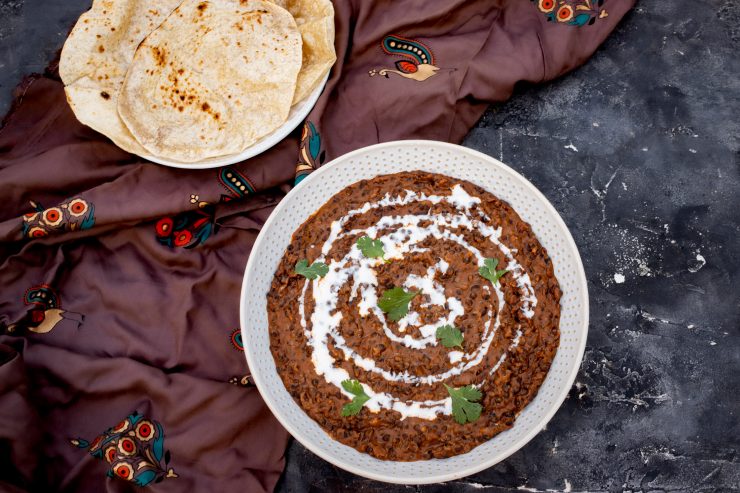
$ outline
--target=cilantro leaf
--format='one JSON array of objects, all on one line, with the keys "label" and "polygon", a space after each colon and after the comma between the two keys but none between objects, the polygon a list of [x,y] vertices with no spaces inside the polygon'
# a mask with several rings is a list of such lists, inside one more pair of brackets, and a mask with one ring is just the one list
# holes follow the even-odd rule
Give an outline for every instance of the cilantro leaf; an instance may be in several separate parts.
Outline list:
[{"label": "cilantro leaf", "polygon": [[482,405],[476,402],[482,398],[482,393],[475,387],[471,385],[459,388],[453,388],[443,384],[451,397],[452,401],[452,411],[455,421],[462,425],[468,422],[473,422],[480,418],[482,410]]},{"label": "cilantro leaf", "polygon": [[341,382],[342,387],[348,392],[349,392],[355,396],[351,402],[343,406],[341,413],[344,417],[358,414],[363,406],[370,398],[365,392],[361,384],[356,380],[349,380],[349,379]]},{"label": "cilantro leaf", "polygon": [[506,270],[495,270],[499,263],[498,259],[492,258],[488,258],[484,260],[484,266],[479,268],[479,274],[486,279],[490,281],[495,285],[501,277],[508,271]]},{"label": "cilantro leaf", "polygon": [[356,244],[361,251],[364,256],[368,258],[374,258],[383,257],[384,253],[384,250],[382,241],[373,239],[368,236],[363,236],[357,240]]},{"label": "cilantro leaf", "polygon": [[310,280],[314,280],[318,277],[323,277],[329,272],[329,267],[325,264],[321,262],[315,262],[309,266],[307,259],[302,259],[296,263],[295,268],[296,273],[305,277]]},{"label": "cilantro leaf", "polygon": [[408,312],[409,308],[409,304],[420,292],[411,291],[407,292],[402,287],[396,287],[385,291],[376,305],[385,313],[387,313],[389,318],[393,321],[397,321],[404,317]]},{"label": "cilantro leaf", "polygon": [[459,329],[451,325],[445,325],[437,328],[436,333],[436,337],[442,344],[444,346],[448,348],[458,347],[462,350],[463,335]]}]

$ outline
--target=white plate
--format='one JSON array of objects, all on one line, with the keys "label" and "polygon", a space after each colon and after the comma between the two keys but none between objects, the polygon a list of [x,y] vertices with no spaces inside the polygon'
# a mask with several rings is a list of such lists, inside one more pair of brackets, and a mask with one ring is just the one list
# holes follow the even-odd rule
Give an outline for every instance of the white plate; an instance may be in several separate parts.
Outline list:
[{"label": "white plate", "polygon": [[309,96],[291,108],[288,118],[282,125],[239,154],[211,158],[195,163],[184,163],[163,159],[148,155],[140,155],[144,159],[167,166],[186,169],[201,169],[221,167],[241,162],[253,157],[271,148],[283,139],[302,123],[315,105],[325,86],[329,76],[328,73],[322,81]]},{"label": "white plate", "polygon": [[[542,429],[555,413],[569,392],[578,371],[586,343],[588,328],[588,295],[585,274],[577,248],[565,224],[548,200],[526,179],[504,164],[486,155],[460,146],[430,141],[397,141],[363,148],[338,158],[309,175],[281,201],[263,227],[252,249],[246,268],[241,295],[241,326],[247,360],[254,380],[267,405],[286,429],[307,448],[324,459],[348,471],[375,480],[407,484],[422,484],[454,480],[477,472],[492,466],[520,449]],[[467,453],[449,458],[410,462],[382,461],[335,441],[298,406],[285,388],[277,372],[269,344],[266,298],[273,276],[294,231],[315,211],[333,195],[352,183],[379,175],[411,170],[435,172],[475,183],[511,204],[524,221],[528,222],[553,261],[555,273],[562,289],[559,348],[549,372],[535,399],[520,413],[513,427]]]}]

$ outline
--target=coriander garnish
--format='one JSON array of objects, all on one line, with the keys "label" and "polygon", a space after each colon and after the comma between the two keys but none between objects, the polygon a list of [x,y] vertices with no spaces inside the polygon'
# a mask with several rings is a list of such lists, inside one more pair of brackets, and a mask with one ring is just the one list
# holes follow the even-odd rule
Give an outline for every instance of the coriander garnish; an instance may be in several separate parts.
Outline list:
[{"label": "coriander garnish", "polygon": [[495,285],[501,277],[508,271],[506,270],[495,270],[499,263],[498,259],[492,258],[488,258],[484,260],[484,266],[479,268],[479,274],[490,281]]},{"label": "coriander garnish", "polygon": [[309,266],[307,259],[302,259],[296,263],[295,268],[296,273],[305,277],[310,280],[314,280],[318,277],[323,277],[329,272],[329,267],[325,264],[321,262],[315,262]]},{"label": "coriander garnish", "polygon": [[422,292],[406,291],[400,287],[396,287],[385,291],[376,305],[393,321],[398,321],[408,313],[410,301]]},{"label": "coriander garnish", "polygon": [[451,397],[452,401],[452,411],[455,421],[462,425],[468,422],[473,422],[480,418],[482,410],[482,405],[476,402],[482,398],[482,394],[475,386],[471,385],[459,388],[453,388],[445,384],[443,384]]},{"label": "coriander garnish", "polygon": [[382,241],[370,238],[369,236],[363,236],[357,240],[356,244],[364,256],[368,258],[376,258],[381,257],[385,254]]},{"label": "coriander garnish", "polygon": [[444,346],[448,348],[458,347],[462,350],[463,335],[459,329],[451,325],[443,325],[445,326],[438,327],[436,331],[436,337],[442,344]]},{"label": "coriander garnish", "polygon": [[349,392],[355,396],[351,402],[343,406],[341,413],[344,417],[358,414],[363,406],[370,398],[365,392],[361,384],[356,380],[352,380],[348,379],[341,382],[342,387],[348,392]]}]

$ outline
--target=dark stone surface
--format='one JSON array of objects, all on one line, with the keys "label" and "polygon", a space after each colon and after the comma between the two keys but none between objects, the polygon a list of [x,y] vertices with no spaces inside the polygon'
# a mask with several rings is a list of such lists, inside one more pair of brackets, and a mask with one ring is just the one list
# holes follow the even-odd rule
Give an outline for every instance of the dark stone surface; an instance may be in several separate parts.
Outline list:
[{"label": "dark stone surface", "polygon": [[[570,396],[545,430],[520,451],[495,467],[465,479],[441,485],[397,487],[358,478],[324,462],[294,442],[288,451],[288,465],[278,491],[423,492],[605,491],[612,492],[740,492],[740,375],[740,145],[740,63],[737,58],[740,34],[740,3],[735,1],[643,0],[586,66],[546,86],[520,89],[510,102],[490,108],[464,144],[497,157],[524,174],[551,200],[571,229],[586,267],[591,299],[591,326],[584,363]],[[68,29],[90,0],[0,0],[0,113],[8,108],[11,89],[25,72],[41,71],[62,43]]]}]

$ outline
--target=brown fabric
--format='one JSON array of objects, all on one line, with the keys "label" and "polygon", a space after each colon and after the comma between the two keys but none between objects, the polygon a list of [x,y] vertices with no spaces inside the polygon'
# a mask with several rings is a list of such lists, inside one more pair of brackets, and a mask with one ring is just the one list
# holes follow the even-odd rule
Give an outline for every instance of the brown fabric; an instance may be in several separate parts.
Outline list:
[{"label": "brown fabric", "polygon": [[[127,481],[105,476],[111,466],[96,446],[116,444],[109,453],[123,474],[132,458],[148,457],[149,487],[154,491],[271,491],[282,469],[287,436],[249,383],[243,354],[230,339],[238,324],[239,287],[250,248],[271,209],[293,182],[298,161],[299,179],[314,167],[357,147],[394,139],[423,138],[459,142],[490,102],[508,99],[518,81],[541,83],[584,63],[632,5],[633,0],[606,0],[601,8],[583,0],[567,4],[589,4],[593,23],[581,26],[548,21],[536,2],[465,0],[335,0],[338,60],[323,95],[307,120],[311,123],[262,155],[229,168],[203,171],[172,169],[141,161],[74,120],[56,74],[32,77],[19,86],[17,104],[0,132],[0,185],[5,199],[0,211],[0,457],[0,488],[33,491],[134,491]],[[408,45],[431,49],[437,71],[409,57],[388,55],[380,46],[389,34],[410,40]],[[156,438],[147,442],[132,430],[149,422]],[[126,456],[126,437],[135,438],[135,453]]]}]

